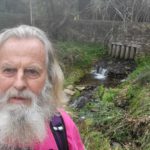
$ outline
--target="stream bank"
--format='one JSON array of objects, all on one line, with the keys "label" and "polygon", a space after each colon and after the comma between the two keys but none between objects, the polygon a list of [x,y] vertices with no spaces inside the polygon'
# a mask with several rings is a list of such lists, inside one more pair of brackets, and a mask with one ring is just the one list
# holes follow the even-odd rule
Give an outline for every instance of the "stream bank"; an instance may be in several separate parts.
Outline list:
[{"label": "stream bank", "polygon": [[[105,57],[96,62],[92,67],[91,72],[87,74],[83,77],[79,81],[74,84],[79,85],[90,85],[94,86],[95,85],[99,85],[103,84],[106,87],[114,87],[118,85],[119,83],[123,82],[132,71],[135,70],[136,66],[136,64],[134,60],[125,60],[117,59],[109,57]],[[97,71],[101,69],[105,69],[107,70],[106,77],[105,79],[94,78],[92,72],[94,69],[97,73],[101,73]]]},{"label": "stream bank", "polygon": [[[91,72],[90,72],[83,77],[77,82],[74,84],[78,87],[82,87],[80,88],[83,90],[79,90],[79,88],[76,90],[76,88],[68,88],[69,90],[73,90],[74,92],[70,95],[74,95],[75,91],[78,91],[78,96],[73,96],[71,99],[71,107],[81,108],[85,106],[84,105],[92,99],[94,94],[97,90],[99,86],[104,86],[104,88],[114,88],[123,82],[126,81],[127,76],[136,68],[136,64],[134,60],[124,60],[116,59],[108,57],[105,57],[100,60],[92,67]],[[102,76],[100,71],[99,73],[98,70],[102,70],[105,69],[106,71]],[[92,73],[96,71],[96,75],[98,75],[100,74],[101,78],[97,78],[97,76],[95,78],[95,74]],[[102,72],[103,74],[103,71]]]},{"label": "stream bank", "polygon": [[[89,80],[85,81],[86,78],[82,78],[76,85],[73,90],[76,91],[70,102],[70,106],[74,112],[77,116],[75,118],[80,130],[86,146],[88,145],[87,141],[92,144],[86,149],[90,150],[93,146],[97,150],[117,150],[115,149],[124,150],[122,149],[140,150],[141,142],[137,140],[139,132],[142,136],[143,134],[141,134],[142,127],[140,127],[141,123],[141,119],[135,119],[128,111],[130,103],[129,99],[133,98],[135,93],[132,89],[132,83],[127,83],[129,78],[127,78],[130,73],[136,69],[136,63],[131,61],[114,60],[109,60],[108,58],[104,58],[99,61],[95,66],[98,64],[110,70],[107,73],[107,78],[101,81],[96,79],[94,82]],[[126,84],[123,88],[118,86],[124,82]],[[119,66],[119,70],[116,70],[117,66]],[[107,66],[111,63],[111,67]],[[131,98],[129,97],[129,93],[131,94]],[[107,82],[105,81],[109,78]],[[117,79],[114,77],[118,77]],[[92,75],[91,73],[88,74]],[[134,121],[137,120],[137,122]]]},{"label": "stream bank", "polygon": [[[150,114],[150,101],[149,97],[150,89],[150,72],[148,72],[150,69],[150,56],[146,56],[136,59],[137,66],[134,70],[134,65],[131,69],[127,67],[129,66],[120,67],[119,71],[125,71],[125,78],[115,69],[115,64],[121,64],[118,62],[122,60],[115,60],[119,63],[113,63],[111,59],[107,58],[100,59],[105,53],[105,49],[100,45],[91,44],[83,43],[62,42],[58,44],[60,54],[59,58],[63,63],[62,67],[65,74],[66,81],[65,83],[66,91],[70,97],[69,108],[75,121],[78,126],[84,143],[87,150],[146,150],[150,149],[150,123],[150,118],[148,117]],[[110,75],[114,76],[121,77],[120,79],[111,78],[107,84],[103,84],[105,80],[95,80],[92,84],[88,77],[86,81],[85,79],[87,75],[85,77],[84,75],[89,69],[92,65],[91,71],[89,71],[89,75],[93,77],[96,73],[91,73],[92,70],[101,70],[101,68],[97,69],[98,64],[105,65],[109,64],[114,67],[110,71]],[[107,81],[109,74],[107,71]],[[117,74],[112,73],[116,70]],[[98,61],[96,60],[101,59]]]}]

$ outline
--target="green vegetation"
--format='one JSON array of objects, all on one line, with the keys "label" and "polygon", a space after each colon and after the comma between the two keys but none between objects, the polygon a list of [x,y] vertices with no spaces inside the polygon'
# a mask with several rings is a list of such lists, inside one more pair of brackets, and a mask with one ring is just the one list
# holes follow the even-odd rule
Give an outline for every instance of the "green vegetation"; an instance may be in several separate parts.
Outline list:
[{"label": "green vegetation", "polygon": [[[137,150],[149,150],[150,146],[149,141],[150,143],[150,67],[149,69],[150,63],[150,57],[148,56],[146,57],[137,59],[137,65],[138,65],[136,69],[133,73],[129,75],[128,80],[115,88],[111,88],[107,89],[102,86],[99,87],[96,92],[95,95],[99,100],[97,104],[92,104],[91,109],[88,108],[89,103],[85,106],[83,110],[78,111],[79,115],[82,111],[86,114],[90,113],[90,115],[86,117],[94,120],[91,126],[91,131],[97,131],[102,132],[108,142],[107,145],[110,145],[110,142],[116,142],[120,144],[120,149]],[[97,112],[90,112],[90,110],[95,109],[95,105],[99,108]],[[94,127],[100,127],[99,131]],[[91,113],[94,114],[91,117]],[[104,150],[101,147],[100,150]]]},{"label": "green vegetation", "polygon": [[[99,86],[95,92],[93,92],[93,96],[91,100],[81,109],[71,109],[75,117],[74,118],[79,128],[84,142],[87,150],[92,150],[90,149],[99,150],[150,150],[150,66],[150,56],[146,56],[142,57],[136,59],[137,64],[137,68],[130,74],[125,82],[118,86],[114,88],[107,88],[103,86]],[[78,73],[83,75],[91,66],[91,65],[97,61],[97,59],[103,56],[102,48],[100,46],[94,45],[74,43],[57,43],[63,52],[61,59],[65,65],[64,70],[67,70],[67,83],[73,83],[81,77],[76,71],[76,69],[80,70],[84,73]],[[68,64],[64,58],[68,58],[72,55],[73,59],[74,58],[72,62]],[[80,92],[75,95],[79,96]],[[76,76],[74,73],[76,72]]]},{"label": "green vegetation", "polygon": [[105,52],[104,48],[99,44],[80,43],[78,42],[57,42],[55,47],[56,47],[59,59],[61,63],[61,66],[65,74],[65,78],[68,79],[65,81],[65,85],[73,84],[74,83],[84,76],[84,75],[89,69],[92,65],[92,64],[96,64],[95,63]]}]

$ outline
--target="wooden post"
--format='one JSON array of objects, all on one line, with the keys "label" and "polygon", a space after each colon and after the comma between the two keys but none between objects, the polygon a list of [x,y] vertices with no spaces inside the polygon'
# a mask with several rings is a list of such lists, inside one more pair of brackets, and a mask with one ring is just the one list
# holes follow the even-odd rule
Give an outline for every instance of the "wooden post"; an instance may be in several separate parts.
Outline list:
[{"label": "wooden post", "polygon": [[115,56],[115,58],[118,58],[120,54],[121,49],[120,48],[121,45],[117,45]]},{"label": "wooden post", "polygon": [[113,44],[113,47],[111,56],[114,57],[115,55],[116,44]]},{"label": "wooden post", "polygon": [[130,58],[129,57],[129,50],[130,52],[129,46],[126,46],[126,49],[124,57],[126,59]]},{"label": "wooden post", "polygon": [[127,46],[123,45],[121,46],[121,50],[120,57],[121,59],[124,58],[126,47]]},{"label": "wooden post", "polygon": [[134,53],[134,47],[131,47],[130,52],[130,56],[129,57],[130,59],[134,59],[134,55],[135,51]]}]

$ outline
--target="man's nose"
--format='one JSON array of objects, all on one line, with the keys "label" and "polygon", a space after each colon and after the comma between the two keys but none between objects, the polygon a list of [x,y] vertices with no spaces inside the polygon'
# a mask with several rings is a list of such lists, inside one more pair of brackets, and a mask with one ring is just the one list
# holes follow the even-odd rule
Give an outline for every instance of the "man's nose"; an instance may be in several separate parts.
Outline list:
[{"label": "man's nose", "polygon": [[26,90],[26,80],[24,76],[24,72],[21,70],[17,72],[16,77],[14,83],[14,88],[20,91],[24,90],[25,88]]}]

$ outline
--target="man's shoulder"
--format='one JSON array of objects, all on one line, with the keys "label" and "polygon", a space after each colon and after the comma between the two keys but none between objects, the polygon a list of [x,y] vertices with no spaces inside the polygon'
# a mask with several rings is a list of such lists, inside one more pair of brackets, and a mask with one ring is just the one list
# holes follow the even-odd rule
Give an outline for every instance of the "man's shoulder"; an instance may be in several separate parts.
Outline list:
[{"label": "man's shoulder", "polygon": [[69,134],[73,134],[73,131],[78,130],[78,129],[70,114],[66,111],[62,109],[60,110],[59,111],[61,116],[62,116],[66,129]]},{"label": "man's shoulder", "polygon": [[70,116],[66,111],[62,110],[60,110],[60,113],[64,121],[64,123],[66,127],[67,136],[68,140],[69,148],[71,150],[77,149],[75,150],[83,150],[85,149],[80,136],[79,131],[76,125]]},{"label": "man's shoulder", "polygon": [[59,112],[63,119],[65,124],[69,124],[73,126],[75,125],[75,124],[72,119],[69,113],[63,109],[60,109]]}]

